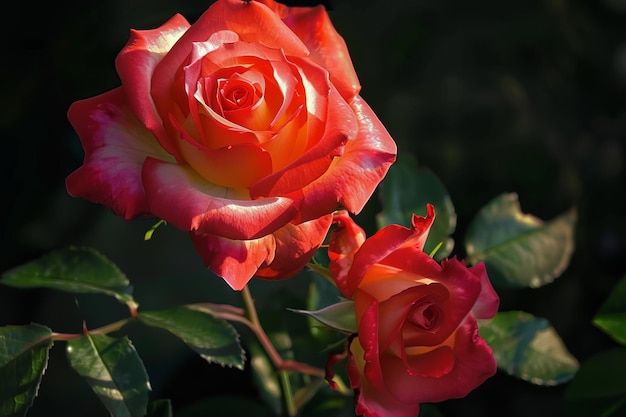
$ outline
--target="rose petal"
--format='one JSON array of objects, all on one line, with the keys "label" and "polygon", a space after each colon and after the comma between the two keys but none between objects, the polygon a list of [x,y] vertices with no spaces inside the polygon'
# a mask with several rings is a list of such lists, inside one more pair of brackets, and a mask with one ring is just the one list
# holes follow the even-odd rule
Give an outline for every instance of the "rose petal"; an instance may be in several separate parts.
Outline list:
[{"label": "rose petal", "polygon": [[160,118],[155,109],[150,92],[152,75],[156,66],[177,41],[187,30],[190,26],[186,19],[178,13],[158,28],[150,30],[131,30],[130,38],[125,46],[116,58],[116,68],[128,97],[129,104],[137,117],[158,139],[161,146],[173,155],[178,156],[178,152],[174,144],[163,129]]},{"label": "rose petal", "polygon": [[366,272],[358,286],[376,297],[377,301],[382,302],[410,288],[427,284],[433,281],[427,277],[432,277],[439,276],[442,267],[434,260],[422,252],[406,250],[403,255],[412,258],[419,258],[422,262],[415,262],[416,266],[420,267],[413,270],[404,270],[400,268],[379,263],[372,265]]},{"label": "rose petal", "polygon": [[272,169],[272,163],[270,155],[259,146],[252,144],[238,144],[218,149],[209,149],[190,139],[184,134],[179,141],[179,148],[186,162],[200,175],[209,182],[222,187],[245,188],[260,178],[270,173]]},{"label": "rose petal", "polygon": [[310,58],[329,71],[331,81],[337,88],[340,93],[347,101],[351,101],[359,92],[361,87],[344,40],[336,31],[324,7],[320,5],[313,8],[292,8],[290,15],[282,20],[303,40],[311,53]]},{"label": "rose petal", "polygon": [[454,368],[447,374],[439,378],[427,378],[408,375],[402,361],[397,358],[384,362],[383,370],[385,383],[390,393],[400,401],[405,402],[438,402],[453,398],[462,398],[485,381],[496,372],[496,363],[491,349],[478,333],[478,329],[475,320],[469,316],[456,332],[453,345],[455,360]]},{"label": "rose petal", "polygon": [[375,388],[365,377],[363,371],[364,364],[363,357],[364,352],[358,337],[353,339],[349,346],[350,350],[347,367],[347,371],[350,381],[351,388],[355,390],[356,408],[356,414],[366,417],[416,417],[419,412],[419,403],[415,402],[409,403],[401,403],[395,397],[391,395],[385,390],[382,391]]},{"label": "rose petal", "polygon": [[354,256],[365,240],[366,236],[364,230],[357,225],[352,219],[346,210],[342,210],[335,213],[333,219],[334,228],[331,233],[328,251],[328,255],[330,260],[329,269],[335,283],[344,296],[350,297],[347,282],[348,273],[352,265]]},{"label": "rose petal", "polygon": [[394,397],[386,393],[382,393],[376,392],[373,388],[365,384],[357,395],[355,411],[357,415],[365,417],[417,417],[419,413],[419,403],[412,403],[408,404],[397,401]]},{"label": "rose petal", "polygon": [[[284,194],[299,189],[320,175],[328,166],[333,156],[341,153],[343,139],[335,135],[326,135],[328,123],[333,123],[336,130],[346,130],[346,135],[355,124],[351,114],[339,123],[335,123],[335,119],[327,116],[330,111],[332,115],[339,115],[349,111],[345,101],[340,101],[329,84],[327,71],[314,65],[308,60],[290,57],[297,83],[290,87],[295,93],[289,107],[285,106],[281,109],[280,118],[273,125],[278,134],[270,141],[264,143],[264,147],[271,152],[276,172],[273,178],[289,186],[281,190],[275,184],[272,192]],[[302,161],[310,161],[318,157],[324,149],[326,158],[320,158],[324,161],[322,170],[314,176],[302,175],[292,178],[294,170],[299,173],[301,167],[310,172],[310,167],[303,166]],[[287,88],[288,84],[283,80],[281,89]],[[268,178],[266,182],[271,183],[274,179]],[[303,154],[306,159],[299,159]]]},{"label": "rose petal", "polygon": [[[403,345],[418,346],[435,346],[445,341],[457,327],[450,328],[445,323],[447,313],[444,309],[444,316],[438,324],[438,329],[434,332],[416,330],[410,333],[407,328],[411,326],[406,323],[407,315],[417,301],[427,298],[441,306],[449,297],[449,291],[444,285],[437,283],[427,285],[418,285],[398,293],[379,305],[379,320],[381,324],[379,332],[379,339],[382,350],[386,350],[396,340],[403,337]],[[403,353],[396,350],[395,354],[400,357]],[[397,348],[401,348],[400,343]]]},{"label": "rose petal", "polygon": [[328,170],[320,177],[302,189],[304,200],[299,216],[303,219],[313,218],[342,206],[354,214],[358,214],[367,202],[395,159],[396,153],[396,146],[392,138],[370,108],[358,95],[350,105],[358,118],[358,134],[352,139],[347,141],[342,156],[334,159]]},{"label": "rose petal", "polygon": [[271,48],[282,49],[286,55],[303,56],[308,55],[308,50],[296,35],[268,8],[258,2],[244,2],[240,0],[219,0],[211,5],[185,33],[156,67],[152,79],[152,95],[157,108],[162,119],[168,120],[168,113],[172,113],[171,109],[172,95],[176,93],[170,90],[175,81],[179,69],[186,64],[194,43],[206,41],[212,34],[225,30],[229,30],[238,34],[240,39],[245,42],[260,42]]},{"label": "rose petal", "polygon": [[193,244],[203,261],[205,266],[221,277],[230,285],[232,289],[237,291],[241,290],[256,273],[261,266],[272,262],[276,248],[274,236],[270,234],[259,239],[247,240],[231,240],[220,236],[200,234],[191,231],[190,236]]},{"label": "rose petal", "polygon": [[[276,130],[276,123],[285,123],[292,118],[293,111],[287,112],[292,106],[292,96],[298,85],[297,71],[287,60],[282,50],[272,49],[258,42],[235,42],[216,46],[217,41],[214,34],[207,42],[194,43],[189,64],[184,67],[185,90],[189,100],[189,108],[199,128],[201,139],[208,147],[215,148],[239,142],[228,130],[244,130],[252,132],[262,130]],[[204,90],[215,92],[219,78],[232,79],[233,75],[245,76],[246,72],[262,79],[256,82],[265,84],[260,108],[248,109],[249,114],[246,121],[239,117],[232,118],[220,113],[221,107],[215,105],[215,97],[205,97]],[[198,113],[214,119],[221,126],[217,131],[204,123],[197,117]],[[219,39],[228,40],[227,36],[218,36]],[[221,138],[225,133],[228,138]]]},{"label": "rose petal", "polygon": [[242,190],[225,188],[208,183],[188,167],[163,162],[150,158],[145,161],[143,172],[143,181],[151,210],[154,215],[167,221],[182,230],[196,231],[201,234],[218,234],[228,239],[255,239],[272,233],[289,222],[297,210],[297,203],[290,199],[277,197],[260,200],[249,200]]},{"label": "rose petal", "polygon": [[455,365],[455,356],[453,350],[448,346],[440,346],[418,355],[408,355],[404,354],[402,358],[407,372],[412,376],[431,378],[440,378],[451,372]]},{"label": "rose petal", "polygon": [[[254,184],[250,189],[251,197],[286,195],[291,193],[300,194],[329,169],[334,157],[342,154],[346,139],[355,135],[357,126],[353,111],[341,97],[335,89],[326,82],[325,87],[330,88],[322,97],[319,92],[308,91],[307,93],[318,97],[315,107],[322,106],[327,115],[322,116],[326,119],[322,136],[317,139],[316,134],[321,134],[315,126],[320,123],[309,119],[307,136],[311,134],[311,139],[318,140],[302,156],[282,169]],[[339,199],[335,196],[335,192],[331,190],[326,190],[329,194],[330,204],[326,203],[324,207],[307,208],[305,213],[300,214],[298,221],[306,221],[334,211],[337,207]]]},{"label": "rose petal", "polygon": [[379,335],[379,321],[378,302],[366,293],[362,293],[360,297],[355,297],[355,306],[358,328],[359,342],[363,350],[363,354],[362,358],[364,362],[363,374],[368,383],[380,391],[385,391],[383,379],[383,375],[380,362]]},{"label": "rose petal", "polygon": [[[434,220],[434,210],[430,204],[427,216],[422,218],[416,215],[413,219],[414,228],[409,229],[395,224],[389,225],[379,231],[374,235],[366,240],[354,257],[354,262],[347,279],[348,285],[348,294],[352,293],[360,283],[368,270],[373,265],[388,257],[392,260],[396,260],[416,266],[428,267],[433,261],[425,261],[420,257],[420,262],[405,253],[402,257],[394,253],[400,249],[404,249],[412,255],[422,253],[421,251],[425,242],[431,225]],[[397,262],[388,262],[395,267]],[[399,270],[405,265],[399,265]]]},{"label": "rose petal", "polygon": [[485,265],[481,262],[471,267],[470,271],[479,277],[481,281],[481,292],[472,310],[472,312],[477,319],[492,319],[496,314],[499,307],[499,296],[495,291],[488,277]]},{"label": "rose petal", "polygon": [[[418,272],[412,271],[407,267],[400,269],[393,275],[385,274],[385,266],[375,265],[370,267],[353,296],[356,300],[364,291],[380,303],[381,339],[381,349],[387,349],[397,337],[397,329],[403,323],[410,308],[422,299],[430,298],[443,313],[438,324],[436,331],[424,331],[405,325],[402,340],[406,346],[436,346],[444,342],[470,313],[481,290],[480,279],[456,259],[444,260],[441,267],[425,253],[420,252],[406,255],[412,261],[407,261],[407,265],[415,266]],[[396,344],[393,352],[401,357],[400,345]],[[355,265],[359,260],[355,257]]]},{"label": "rose petal", "polygon": [[320,5],[316,7],[288,7],[272,0],[260,0],[269,7],[299,36],[311,53],[310,58],[318,64],[329,71],[331,80],[345,99],[349,101],[359,93],[360,85],[344,40],[336,31],[324,7]]},{"label": "rose petal", "polygon": [[172,161],[171,157],[159,145],[156,139],[134,116],[122,88],[117,88],[101,95],[73,103],[68,112],[68,118],[80,137],[85,153],[84,164],[66,178],[66,186],[70,195],[108,206],[118,215],[128,220],[137,217],[151,214],[144,191],[141,179],[141,171],[144,160],[149,156]]},{"label": "rose petal", "polygon": [[[424,277],[446,287],[449,295],[444,299],[439,299],[438,306],[444,313],[439,329],[435,332],[407,331],[403,336],[403,342],[408,346],[435,346],[444,342],[470,314],[481,290],[480,279],[455,258],[448,260],[443,260],[440,270]],[[415,287],[407,290],[388,302],[399,307],[413,299],[423,296],[424,292],[429,289],[430,285],[425,287]],[[418,265],[420,256],[416,256],[417,260],[413,263]],[[421,257],[431,259],[422,252]],[[376,290],[368,289],[372,294]]]},{"label": "rose petal", "polygon": [[364,365],[363,356],[364,352],[357,335],[348,340],[348,360],[346,366],[347,373],[349,378],[351,390],[361,390],[363,383],[368,383],[362,379]]},{"label": "rose petal", "polygon": [[332,215],[328,215],[317,219],[295,225],[290,223],[279,229],[273,233],[276,244],[276,253],[271,264],[259,270],[256,276],[267,279],[283,279],[291,277],[300,271],[312,257],[323,241],[330,226],[332,219]]}]

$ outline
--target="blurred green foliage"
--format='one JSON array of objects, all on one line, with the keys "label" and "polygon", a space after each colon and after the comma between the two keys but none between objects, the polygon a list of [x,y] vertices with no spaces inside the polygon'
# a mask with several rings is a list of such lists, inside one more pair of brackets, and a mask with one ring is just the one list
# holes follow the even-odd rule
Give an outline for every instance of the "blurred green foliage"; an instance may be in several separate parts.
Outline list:
[{"label": "blurred green foliage", "polygon": [[[626,6],[624,0],[536,0],[511,2],[443,0],[327,0],[331,18],[346,40],[362,85],[362,94],[398,142],[399,152],[414,154],[420,166],[432,170],[447,188],[458,216],[454,239],[460,243],[474,214],[491,199],[505,192],[517,192],[526,212],[547,220],[576,205],[578,213],[575,254],[563,277],[540,289],[501,291],[501,310],[522,310],[549,319],[571,352],[581,363],[616,343],[591,323],[594,315],[626,270],[623,256],[626,252],[626,159]],[[113,59],[127,40],[130,28],[145,29],[160,25],[173,14],[181,13],[192,23],[210,3],[187,0],[110,0],[95,2],[59,1],[36,7],[26,2],[11,2],[17,10],[3,22],[5,49],[0,72],[0,136],[2,140],[2,207],[0,267],[3,272],[50,251],[72,244],[94,246],[117,264],[133,282],[136,301],[147,309],[162,309],[184,303],[238,300],[224,283],[205,272],[185,233],[161,225],[149,242],[142,241],[155,219],[126,222],[101,207],[67,196],[63,179],[83,161],[80,142],[64,116],[71,102],[98,94],[119,85]],[[129,331],[150,376],[154,398],[171,398],[174,414],[202,399],[232,395],[260,398],[249,368],[239,371],[206,364],[175,337],[129,325]],[[115,300],[99,295],[75,296],[45,289],[26,290],[4,287],[0,289],[0,325],[42,323],[57,331],[80,332],[83,320],[92,328],[125,316],[125,310]],[[464,399],[448,401],[437,407],[444,416],[564,416],[563,387],[538,387],[500,373]],[[62,349],[52,349],[50,363],[29,417],[56,415],[103,417],[107,415],[90,388],[70,369]],[[371,234],[376,228],[375,216],[381,205],[375,196],[356,220]],[[279,284],[254,282],[251,289],[262,306]],[[285,289],[301,296],[310,282],[304,277],[284,282]],[[452,253],[465,257],[459,244]]]}]

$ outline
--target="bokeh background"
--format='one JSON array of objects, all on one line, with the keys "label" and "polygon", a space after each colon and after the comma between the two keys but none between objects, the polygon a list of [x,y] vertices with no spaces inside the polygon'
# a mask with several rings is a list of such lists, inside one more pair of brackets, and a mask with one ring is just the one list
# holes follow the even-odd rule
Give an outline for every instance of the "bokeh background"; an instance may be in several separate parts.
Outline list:
[{"label": "bokeh background", "polygon": [[[570,266],[559,280],[540,289],[501,292],[502,310],[522,309],[550,320],[568,347],[581,362],[615,343],[590,324],[594,313],[626,270],[626,105],[626,0],[534,0],[505,2],[493,0],[329,0],[324,2],[338,31],[345,38],[362,85],[362,94],[398,142],[399,152],[410,153],[439,176],[448,189],[458,215],[457,243],[479,207],[503,192],[518,192],[523,210],[547,221],[575,205],[579,211],[575,252]],[[198,301],[237,302],[237,296],[204,270],[186,235],[170,226],[159,228],[151,241],[143,242],[143,235],[155,220],[123,221],[104,208],[66,195],[63,178],[81,164],[83,155],[78,138],[67,121],[66,112],[71,102],[103,92],[119,85],[113,59],[126,42],[130,29],[155,28],[177,12],[193,23],[211,1],[183,0],[109,0],[90,2],[62,0],[35,7],[28,2],[12,2],[18,11],[3,18],[3,57],[0,66],[0,116],[2,204],[0,267],[3,271],[69,244],[94,246],[118,265],[131,279],[140,308],[161,308]],[[206,364],[175,339],[159,331],[147,331],[130,327],[129,332],[149,371],[155,398],[171,398],[177,411],[207,396],[241,395],[256,399],[257,392],[249,371],[232,371]],[[59,332],[81,332],[83,319],[91,329],[125,316],[125,309],[105,297],[74,296],[47,290],[20,290],[0,286],[0,325],[39,322]],[[440,404],[444,416],[562,416],[564,387],[537,387],[500,373],[464,399]],[[62,343],[56,343],[35,404],[27,416],[107,416],[94,394],[67,365]],[[379,202],[375,195],[358,220],[371,233]],[[253,289],[261,304],[276,285],[257,281]],[[463,257],[460,243],[455,253]],[[292,290],[300,284],[289,281]],[[294,1],[288,4],[317,4]]]}]

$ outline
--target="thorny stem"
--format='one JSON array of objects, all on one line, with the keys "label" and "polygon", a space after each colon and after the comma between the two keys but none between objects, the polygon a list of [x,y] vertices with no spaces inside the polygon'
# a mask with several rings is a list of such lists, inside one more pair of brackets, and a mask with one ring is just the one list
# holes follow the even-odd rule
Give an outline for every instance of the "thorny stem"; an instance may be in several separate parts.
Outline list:
[{"label": "thorny stem", "polygon": [[[283,389],[288,416],[297,416],[298,408],[291,388],[288,372],[294,372],[324,378],[325,370],[292,360],[284,360],[277,351],[261,325],[254,302],[248,287],[246,285],[241,292],[244,305],[244,309],[226,304],[199,303],[195,306],[208,308],[214,316],[229,321],[241,323],[252,331],[276,368]],[[67,341],[79,338],[86,335],[107,334],[119,330],[129,322],[136,319],[138,315],[137,306],[133,301],[126,304],[129,309],[130,317],[115,322],[95,329],[89,330],[83,323],[83,333],[62,333],[52,332],[51,337],[53,341]]]},{"label": "thorny stem", "polygon": [[259,320],[253,300],[247,285],[242,291],[242,296],[244,303],[245,309],[248,315],[248,319],[242,316],[236,317],[232,315],[219,313],[219,316],[227,320],[237,321],[249,327],[254,333],[263,347],[266,351],[272,362],[278,370],[292,371],[314,376],[324,377],[325,373],[323,369],[317,368],[300,362],[288,360],[283,360],[276,350],[263,328]]},{"label": "thorny stem", "polygon": [[[245,286],[241,292],[245,311],[248,317],[247,319],[240,316],[236,321],[247,325],[257,338],[278,371],[280,381],[283,389],[288,416],[295,416],[298,411],[293,395],[289,378],[288,372],[293,371],[305,374],[317,376],[323,378],[325,374],[324,370],[302,363],[283,359],[276,350],[268,336],[265,332],[259,320],[255,305],[248,286]],[[227,313],[231,320],[234,318]]]}]

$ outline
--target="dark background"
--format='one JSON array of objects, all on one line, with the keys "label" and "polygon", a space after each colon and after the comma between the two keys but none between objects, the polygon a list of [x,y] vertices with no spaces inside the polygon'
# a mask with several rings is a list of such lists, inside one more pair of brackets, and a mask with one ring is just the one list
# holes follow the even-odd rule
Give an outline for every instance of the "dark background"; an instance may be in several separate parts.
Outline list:
[{"label": "dark background", "polygon": [[[575,253],[569,268],[560,279],[541,289],[501,292],[502,310],[521,309],[549,319],[579,361],[616,344],[590,324],[594,313],[626,270],[625,160],[626,132],[626,2],[622,0],[466,1],[455,0],[332,0],[325,3],[338,30],[345,38],[362,85],[362,94],[395,138],[400,152],[415,154],[420,164],[433,170],[446,184],[458,213],[457,243],[479,207],[503,192],[518,192],[523,210],[547,221],[575,205],[579,211]],[[71,244],[95,246],[120,267],[135,285],[135,297],[143,308],[162,308],[189,302],[238,300],[222,283],[205,272],[185,233],[164,226],[149,243],[142,236],[154,220],[124,221],[102,207],[67,196],[63,179],[82,163],[82,148],[65,115],[71,102],[98,94],[119,85],[113,60],[127,40],[130,28],[145,29],[157,27],[178,11],[193,23],[210,2],[150,0],[112,0],[97,2],[48,1],[42,10],[27,2],[15,3],[17,13],[4,16],[4,55],[0,69],[0,137],[2,141],[2,207],[0,269],[4,271],[52,250]],[[248,372],[229,371],[203,363],[175,339],[157,331],[141,331],[130,326],[129,330],[149,372],[155,398],[172,398],[176,410],[209,395],[241,394],[253,397],[257,394]],[[92,328],[109,323],[127,314],[117,303],[106,298],[70,295],[48,290],[18,290],[0,286],[0,325],[39,322],[59,332],[80,332],[83,319]],[[463,400],[448,401],[439,407],[446,416],[563,416],[563,387],[536,387],[500,373]],[[95,396],[66,363],[62,343],[56,344],[36,402],[28,416],[107,416]],[[371,233],[378,202],[374,197],[359,219]],[[276,284],[254,283],[260,303]]]}]

